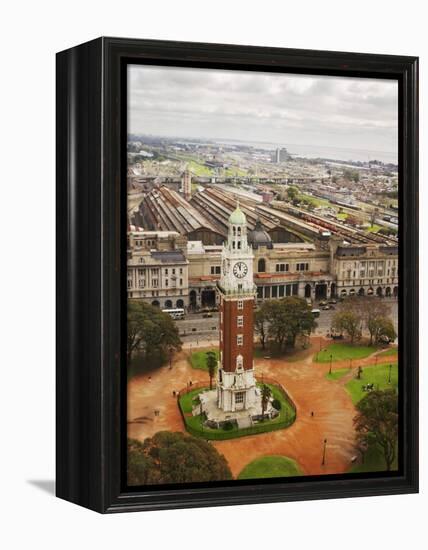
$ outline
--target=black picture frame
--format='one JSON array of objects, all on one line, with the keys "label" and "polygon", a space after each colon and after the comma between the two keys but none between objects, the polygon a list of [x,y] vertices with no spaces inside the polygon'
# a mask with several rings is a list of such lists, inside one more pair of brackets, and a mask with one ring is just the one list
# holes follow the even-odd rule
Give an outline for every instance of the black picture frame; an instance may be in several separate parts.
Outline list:
[{"label": "black picture frame", "polygon": [[[56,493],[58,497],[102,513],[146,510],[412,493],[418,492],[418,58],[414,57],[164,41],[109,38],[100,38],[57,54],[56,98],[57,260],[57,398]],[[125,288],[123,267],[126,261],[126,235],[124,211],[126,200],[123,154],[123,121],[125,116],[123,96],[123,66],[130,62],[177,66],[204,67],[326,75],[393,78],[399,81],[399,327],[400,401],[402,408],[400,432],[402,439],[401,467],[398,475],[333,476],[301,479],[297,482],[272,481],[204,486],[182,486],[155,489],[126,489],[123,480],[126,438],[124,372]]]}]

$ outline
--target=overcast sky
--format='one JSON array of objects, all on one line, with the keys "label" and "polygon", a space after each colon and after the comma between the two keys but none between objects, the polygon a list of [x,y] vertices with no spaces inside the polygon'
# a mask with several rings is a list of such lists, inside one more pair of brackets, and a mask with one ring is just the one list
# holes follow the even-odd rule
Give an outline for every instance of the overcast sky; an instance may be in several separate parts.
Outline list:
[{"label": "overcast sky", "polygon": [[396,153],[397,147],[398,86],[396,81],[341,77],[307,76],[218,70],[158,67],[133,65],[129,67],[128,81],[129,132],[138,134],[242,140],[283,144],[314,145]]}]

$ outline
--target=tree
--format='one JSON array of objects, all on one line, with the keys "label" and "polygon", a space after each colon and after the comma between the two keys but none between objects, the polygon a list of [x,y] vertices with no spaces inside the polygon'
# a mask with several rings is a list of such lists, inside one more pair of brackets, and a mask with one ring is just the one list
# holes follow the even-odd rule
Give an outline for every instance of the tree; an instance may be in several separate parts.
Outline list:
[{"label": "tree", "polygon": [[262,421],[264,421],[264,415],[271,396],[271,391],[269,387],[265,384],[264,383],[261,387],[261,395],[262,415]]},{"label": "tree", "polygon": [[349,336],[351,344],[360,339],[362,334],[361,327],[362,321],[361,316],[354,311],[350,310],[340,310],[333,316],[332,327],[333,330],[342,334],[344,332]]},{"label": "tree", "polygon": [[379,343],[383,341],[383,339],[387,339],[390,341],[394,341],[397,335],[392,321],[391,319],[384,317],[378,317],[374,318],[370,324],[371,336],[373,335],[376,343]]},{"label": "tree", "polygon": [[379,214],[379,210],[378,208],[374,208],[371,212],[370,215],[370,219],[371,227],[373,227]]},{"label": "tree", "polygon": [[298,198],[299,194],[299,192],[298,188],[294,186],[290,186],[287,190],[287,196],[290,201],[293,201]]},{"label": "tree", "polygon": [[127,351],[128,363],[129,365],[133,357],[134,353],[138,352],[144,356],[158,356],[163,360],[167,357],[170,352],[181,349],[181,341],[179,337],[178,330],[173,320],[168,314],[164,313],[158,308],[137,300],[131,300],[128,302],[127,323]]},{"label": "tree", "polygon": [[285,344],[291,347],[295,347],[296,337],[303,335],[310,335],[311,332],[317,325],[311,312],[311,308],[304,299],[295,296],[291,296],[278,300],[273,300],[269,301],[267,306],[269,326],[269,335],[270,333],[281,352]]},{"label": "tree", "polygon": [[210,381],[210,391],[212,388],[212,379],[214,378],[216,370],[217,364],[217,358],[215,353],[209,350],[206,354],[206,363],[209,375]]},{"label": "tree", "polygon": [[204,440],[192,437],[180,432],[172,432],[164,431],[158,433],[142,442],[128,438],[128,469],[127,473],[129,485],[136,485],[178,483],[216,481],[232,479],[232,474],[225,458],[210,444]]},{"label": "tree", "polygon": [[343,175],[344,179],[358,183],[359,179],[359,172],[356,170],[346,169],[343,171]]},{"label": "tree", "polygon": [[357,403],[356,407],[358,412],[354,420],[354,426],[357,433],[357,448],[362,449],[367,448],[371,445],[377,445],[382,451],[385,461],[387,471],[390,471],[395,459],[397,450],[398,428],[398,401],[396,392],[392,389],[381,391],[373,391],[369,393]]},{"label": "tree", "polygon": [[264,301],[259,310],[257,310],[254,317],[255,327],[256,332],[259,334],[261,346],[265,351],[266,343],[269,337],[269,301]]}]

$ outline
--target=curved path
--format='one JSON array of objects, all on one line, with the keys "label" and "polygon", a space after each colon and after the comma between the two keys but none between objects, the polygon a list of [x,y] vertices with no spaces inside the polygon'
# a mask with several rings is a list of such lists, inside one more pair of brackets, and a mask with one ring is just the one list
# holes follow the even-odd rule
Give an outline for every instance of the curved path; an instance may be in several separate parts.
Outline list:
[{"label": "curved path", "polygon": [[[344,387],[343,380],[329,381],[325,376],[329,369],[329,363],[313,363],[313,356],[319,347],[319,337],[307,351],[297,354],[298,359],[254,359],[257,376],[265,375],[279,381],[291,396],[297,406],[297,419],[291,427],[282,430],[223,441],[213,441],[213,445],[226,457],[234,476],[238,475],[244,466],[255,459],[267,455],[283,455],[294,459],[306,475],[342,473],[349,469],[351,457],[355,454],[353,447],[354,434],[353,423],[355,410],[350,397]],[[203,371],[191,369],[185,352],[180,352],[174,360],[172,370],[167,365],[149,374],[132,378],[128,384],[128,437],[142,440],[161,430],[185,431],[177,403],[171,392],[181,390],[190,380],[197,382],[208,381],[208,375]],[[354,362],[354,366],[374,364],[376,353],[369,357]],[[333,370],[349,366],[349,361],[338,361],[333,363]],[[322,466],[323,440],[327,439],[325,464]],[[379,363],[389,361],[389,357],[381,357]]]}]

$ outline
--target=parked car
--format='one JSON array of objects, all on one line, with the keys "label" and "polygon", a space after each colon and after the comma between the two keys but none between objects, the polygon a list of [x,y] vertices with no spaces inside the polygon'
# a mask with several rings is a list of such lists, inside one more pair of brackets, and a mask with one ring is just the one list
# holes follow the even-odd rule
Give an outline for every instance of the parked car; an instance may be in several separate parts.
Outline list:
[{"label": "parked car", "polygon": [[323,300],[318,303],[320,304],[318,305],[323,306],[327,305],[327,301],[325,300]]},{"label": "parked car", "polygon": [[322,308],[322,310],[328,310],[332,309],[331,306],[327,304],[328,305],[324,305]]},{"label": "parked car", "polygon": [[336,304],[337,302],[337,300],[336,299],[332,299],[327,302],[330,304]]},{"label": "parked car", "polygon": [[213,316],[214,315],[210,312],[205,312],[207,313],[203,313],[202,317],[205,318],[212,318]]}]

